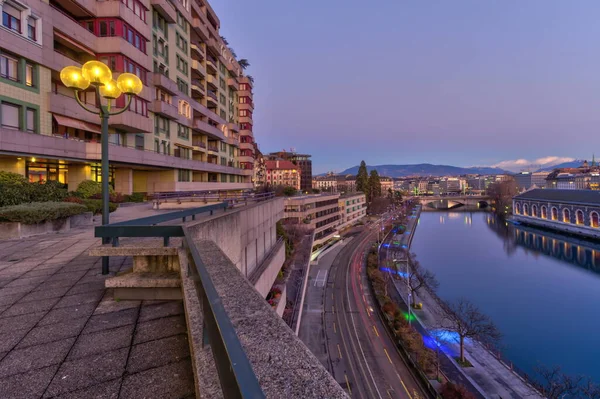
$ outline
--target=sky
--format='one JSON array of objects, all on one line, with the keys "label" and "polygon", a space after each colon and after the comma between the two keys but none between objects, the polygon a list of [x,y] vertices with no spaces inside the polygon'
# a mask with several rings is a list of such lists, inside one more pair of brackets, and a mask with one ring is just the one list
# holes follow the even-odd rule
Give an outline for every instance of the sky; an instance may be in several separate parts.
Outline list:
[{"label": "sky", "polygon": [[454,0],[450,1],[404,0],[357,1],[353,0],[212,0],[211,4],[221,21],[221,31],[240,58],[247,58],[251,65],[246,72],[255,78],[254,134],[262,153],[293,148],[299,152],[313,154],[313,173],[339,172],[364,160],[370,165],[428,163],[462,166],[500,166],[516,171],[550,160],[545,166],[571,159],[591,159],[595,148],[600,155],[600,4],[598,0]]}]

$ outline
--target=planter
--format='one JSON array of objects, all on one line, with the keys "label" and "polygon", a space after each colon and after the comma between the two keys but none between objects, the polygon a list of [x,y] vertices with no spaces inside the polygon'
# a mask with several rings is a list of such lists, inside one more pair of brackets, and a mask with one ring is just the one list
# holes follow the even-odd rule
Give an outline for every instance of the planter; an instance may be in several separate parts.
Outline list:
[{"label": "planter", "polygon": [[63,218],[36,224],[26,224],[18,222],[10,222],[0,223],[0,239],[16,239],[57,232],[69,231],[72,227],[92,225],[92,212],[87,212],[82,214],[72,216],[68,218]]}]

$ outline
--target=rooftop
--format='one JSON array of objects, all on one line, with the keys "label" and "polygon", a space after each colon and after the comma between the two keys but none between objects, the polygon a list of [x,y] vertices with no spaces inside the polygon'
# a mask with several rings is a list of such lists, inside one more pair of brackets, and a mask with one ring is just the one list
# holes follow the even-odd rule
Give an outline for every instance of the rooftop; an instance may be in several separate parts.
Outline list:
[{"label": "rooftop", "polygon": [[294,164],[290,161],[284,160],[269,160],[265,161],[266,170],[299,170],[298,166]]},{"label": "rooftop", "polygon": [[541,200],[555,202],[570,203],[600,206],[600,191],[586,190],[551,189],[534,189],[525,192],[514,197],[514,199]]}]

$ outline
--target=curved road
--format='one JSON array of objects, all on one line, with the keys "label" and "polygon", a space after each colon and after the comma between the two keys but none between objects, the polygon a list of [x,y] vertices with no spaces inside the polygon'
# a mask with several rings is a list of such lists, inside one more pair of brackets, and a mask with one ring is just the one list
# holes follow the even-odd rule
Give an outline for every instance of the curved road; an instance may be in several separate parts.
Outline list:
[{"label": "curved road", "polygon": [[375,299],[370,294],[363,260],[377,233],[378,224],[374,224],[375,230],[368,226],[363,232],[347,242],[335,259],[329,272],[324,301],[324,327],[332,371],[338,381],[344,381],[343,385],[351,397],[380,399],[397,398],[419,399],[428,397],[403,361],[379,316]]}]

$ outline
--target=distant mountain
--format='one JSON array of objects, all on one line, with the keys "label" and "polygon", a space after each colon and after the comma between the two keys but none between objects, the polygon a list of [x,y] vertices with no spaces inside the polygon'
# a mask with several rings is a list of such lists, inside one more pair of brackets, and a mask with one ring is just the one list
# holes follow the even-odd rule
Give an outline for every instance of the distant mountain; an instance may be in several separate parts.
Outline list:
[{"label": "distant mountain", "polygon": [[584,160],[573,160],[575,161],[567,162],[563,163],[543,168],[537,170],[537,172],[548,171],[553,171],[554,169],[563,168],[576,168],[582,166]]},{"label": "distant mountain", "polygon": [[[380,176],[395,177],[418,176],[455,176],[467,174],[508,174],[512,173],[499,168],[487,167],[470,167],[466,168],[446,165],[419,164],[413,165],[386,165],[366,166],[369,172],[373,169],[377,170]],[[340,174],[358,174],[359,165],[343,170]]]}]

